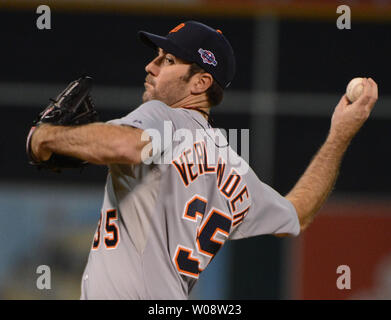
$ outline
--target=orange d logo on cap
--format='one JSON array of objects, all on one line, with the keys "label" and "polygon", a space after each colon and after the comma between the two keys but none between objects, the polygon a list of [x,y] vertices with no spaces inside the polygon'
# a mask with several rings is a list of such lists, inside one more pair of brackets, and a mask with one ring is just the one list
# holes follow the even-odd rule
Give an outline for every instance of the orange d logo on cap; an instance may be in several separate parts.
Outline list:
[{"label": "orange d logo on cap", "polygon": [[178,31],[185,26],[185,23],[182,23],[180,24],[171,30],[169,33],[173,33]]}]

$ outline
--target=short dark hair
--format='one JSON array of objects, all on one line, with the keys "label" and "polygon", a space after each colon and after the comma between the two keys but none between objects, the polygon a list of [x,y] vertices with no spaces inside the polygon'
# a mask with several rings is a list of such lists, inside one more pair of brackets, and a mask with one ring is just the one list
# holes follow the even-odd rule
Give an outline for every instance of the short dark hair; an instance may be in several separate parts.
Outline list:
[{"label": "short dark hair", "polygon": [[[206,93],[208,100],[209,103],[211,107],[216,106],[222,102],[223,98],[223,90],[219,84],[213,79],[212,85],[207,89]],[[191,63],[187,74],[184,81],[188,82],[191,78],[194,75],[198,73],[206,73],[206,71],[197,64],[195,63]]]}]

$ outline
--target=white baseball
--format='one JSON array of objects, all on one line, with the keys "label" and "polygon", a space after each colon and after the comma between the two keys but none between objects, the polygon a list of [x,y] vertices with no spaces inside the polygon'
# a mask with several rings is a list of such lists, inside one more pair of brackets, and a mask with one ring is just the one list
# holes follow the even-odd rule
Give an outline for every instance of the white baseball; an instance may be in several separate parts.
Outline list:
[{"label": "white baseball", "polygon": [[363,78],[358,77],[353,79],[352,79],[347,86],[346,93],[347,97],[349,100],[352,103],[357,100],[362,93],[363,91]]}]

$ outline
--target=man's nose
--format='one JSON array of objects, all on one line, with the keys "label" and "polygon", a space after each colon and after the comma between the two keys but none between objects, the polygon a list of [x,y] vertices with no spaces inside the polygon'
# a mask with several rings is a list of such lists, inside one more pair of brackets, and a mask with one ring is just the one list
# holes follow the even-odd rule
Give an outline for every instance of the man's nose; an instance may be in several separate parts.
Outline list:
[{"label": "man's nose", "polygon": [[152,76],[157,76],[159,72],[159,67],[157,63],[157,59],[156,58],[150,62],[145,68],[145,71],[148,73],[154,75]]}]

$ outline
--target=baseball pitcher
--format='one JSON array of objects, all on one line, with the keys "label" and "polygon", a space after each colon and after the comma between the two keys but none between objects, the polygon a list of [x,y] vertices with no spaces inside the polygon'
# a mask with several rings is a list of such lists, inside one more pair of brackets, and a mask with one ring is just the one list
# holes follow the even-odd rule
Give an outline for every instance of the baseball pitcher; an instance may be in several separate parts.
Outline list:
[{"label": "baseball pitcher", "polygon": [[329,194],[335,182],[343,155],[352,139],[368,117],[377,99],[377,85],[371,78],[363,80],[364,92],[356,102],[350,103],[344,94],[336,107],[327,138],[297,183],[287,195],[283,196],[261,181],[246,163],[230,146],[220,130],[212,128],[208,122],[209,110],[221,102],[224,91],[232,81],[235,73],[235,59],[232,47],[222,32],[195,21],[189,21],[176,26],[165,37],[141,31],[138,38],[156,51],[156,56],[145,68],[146,74],[143,104],[124,117],[103,123],[97,121],[90,95],[90,79],[85,77],[71,84],[36,120],[27,140],[27,151],[32,164],[56,170],[68,167],[82,166],[89,163],[109,166],[102,206],[87,265],[82,278],[82,299],[187,299],[196,281],[227,240],[269,234],[280,236],[295,235],[306,229]]}]

